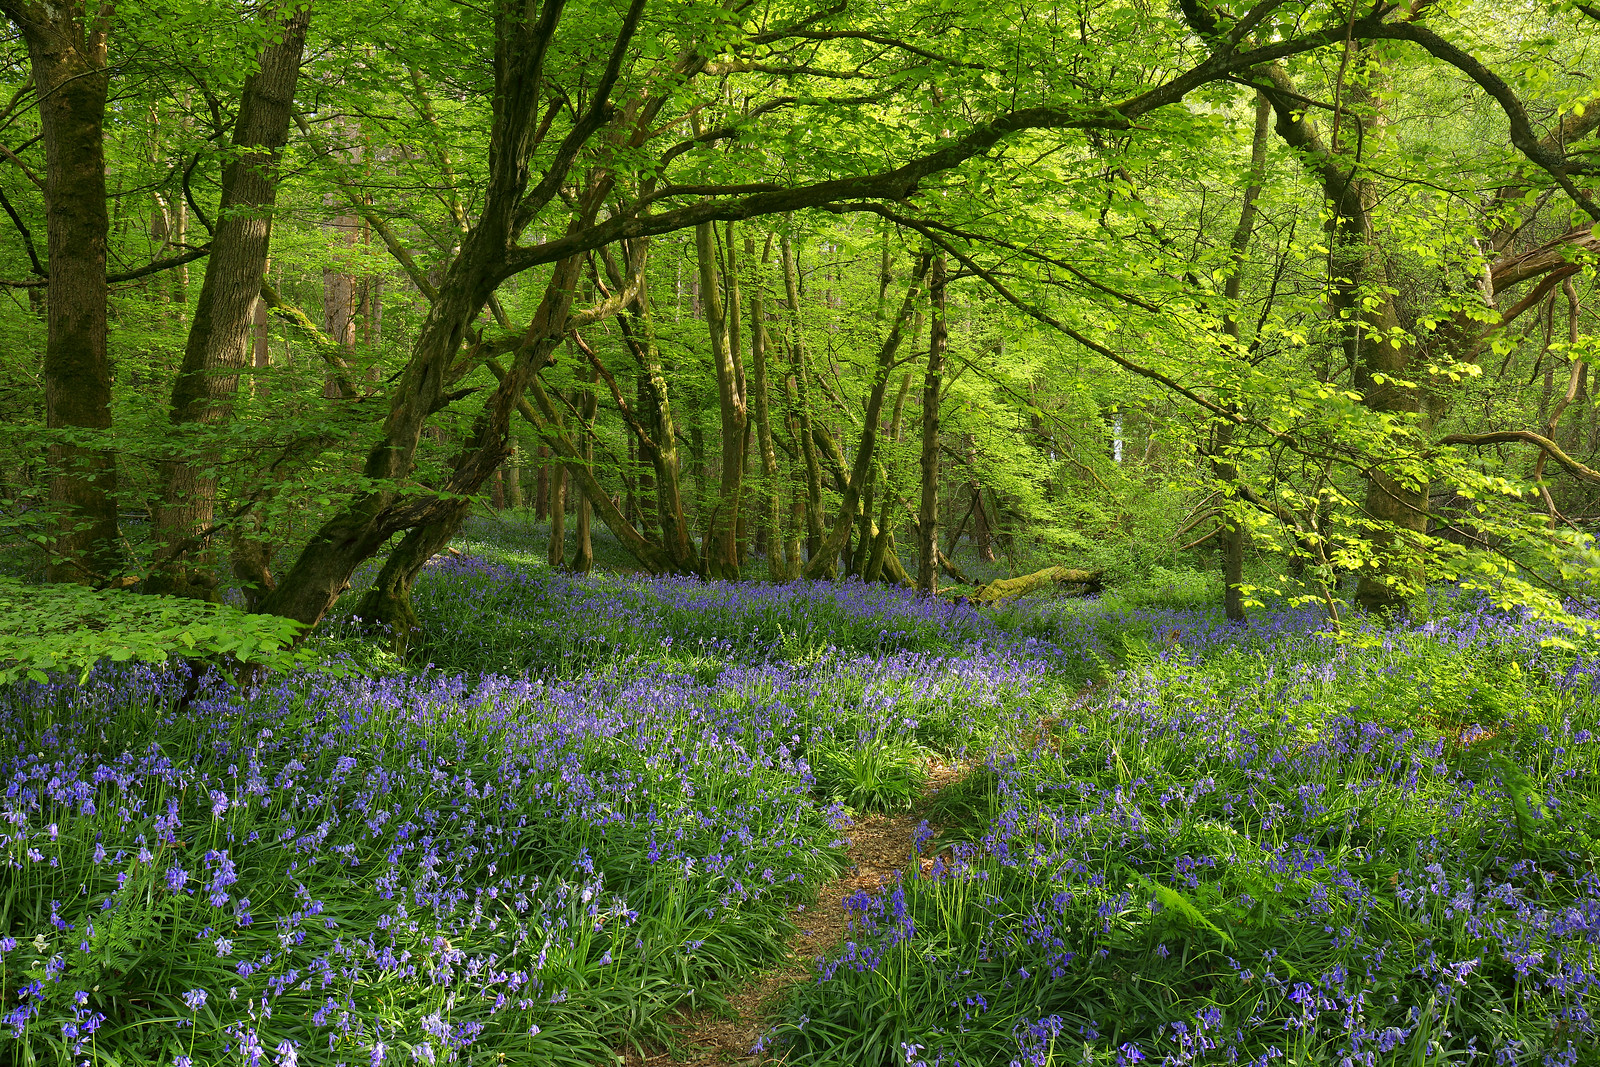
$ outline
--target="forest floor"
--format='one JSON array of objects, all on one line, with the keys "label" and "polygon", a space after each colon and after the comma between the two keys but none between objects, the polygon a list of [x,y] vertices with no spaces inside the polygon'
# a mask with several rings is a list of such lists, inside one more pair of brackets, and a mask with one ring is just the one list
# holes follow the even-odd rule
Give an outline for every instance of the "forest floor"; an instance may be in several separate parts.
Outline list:
[{"label": "forest floor", "polygon": [[951,1064],[1498,1063],[1527,1067],[1600,1063],[1600,874],[1600,642],[1590,633],[1445,590],[1409,622],[1349,616],[1335,632],[1318,606],[1276,605],[1229,624],[1210,599],[1044,598],[985,608],[859,583],[732,583],[553,571],[523,544],[460,546],[418,580],[415,659],[404,663],[337,618],[306,645],[329,664],[238,693],[218,679],[194,694],[183,671],[127,663],[0,690],[0,1061],[190,1065],[236,1063],[244,1049],[272,1067],[494,1062],[516,1067],[932,1066]]}]

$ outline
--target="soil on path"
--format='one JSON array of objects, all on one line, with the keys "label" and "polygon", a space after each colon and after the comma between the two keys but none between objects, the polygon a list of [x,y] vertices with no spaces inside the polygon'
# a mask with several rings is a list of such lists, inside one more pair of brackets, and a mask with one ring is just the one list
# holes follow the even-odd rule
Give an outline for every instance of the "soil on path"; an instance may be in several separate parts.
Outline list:
[{"label": "soil on path", "polygon": [[923,819],[921,811],[932,797],[962,777],[964,768],[932,762],[922,796],[910,812],[859,817],[848,829],[846,867],[840,875],[824,883],[814,904],[798,906],[793,916],[797,928],[779,960],[728,995],[733,1017],[707,1010],[688,1015],[679,1022],[681,1046],[677,1056],[664,1052],[642,1058],[633,1052],[624,1057],[626,1067],[654,1067],[679,1064],[702,1067],[771,1063],[768,1057],[750,1051],[768,1027],[790,988],[815,976],[818,957],[827,954],[843,941],[848,919],[842,902],[858,890],[872,891],[897,879],[911,860],[916,831]]}]

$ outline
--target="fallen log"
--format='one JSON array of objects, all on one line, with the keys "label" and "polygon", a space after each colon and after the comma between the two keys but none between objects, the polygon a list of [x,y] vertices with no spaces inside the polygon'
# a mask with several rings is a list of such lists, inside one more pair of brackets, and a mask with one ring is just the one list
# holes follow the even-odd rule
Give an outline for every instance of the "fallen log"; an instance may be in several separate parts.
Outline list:
[{"label": "fallen log", "polygon": [[994,581],[980,587],[974,592],[972,600],[981,604],[990,604],[1061,585],[1079,584],[1085,586],[1088,593],[1099,592],[1103,587],[1103,570],[1087,570],[1058,566],[1046,568],[1028,575]]}]

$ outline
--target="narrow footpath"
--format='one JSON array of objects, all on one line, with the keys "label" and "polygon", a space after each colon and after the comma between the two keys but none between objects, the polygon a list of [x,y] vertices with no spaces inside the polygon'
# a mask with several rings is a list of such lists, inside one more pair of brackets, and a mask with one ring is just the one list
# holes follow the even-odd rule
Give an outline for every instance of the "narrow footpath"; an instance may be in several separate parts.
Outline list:
[{"label": "narrow footpath", "polygon": [[842,900],[858,890],[874,890],[897,879],[910,861],[915,834],[929,800],[962,777],[966,768],[932,761],[921,797],[909,812],[859,817],[847,830],[846,866],[840,875],[824,883],[814,904],[798,906],[792,916],[798,929],[787,944],[784,956],[727,996],[734,1013],[732,1018],[706,1009],[680,1020],[681,1060],[664,1051],[642,1059],[633,1053],[624,1058],[625,1067],[654,1067],[680,1063],[695,1067],[744,1067],[773,1062],[764,1055],[752,1055],[751,1048],[768,1029],[788,990],[816,975],[818,957],[830,953],[843,942],[848,923]]}]

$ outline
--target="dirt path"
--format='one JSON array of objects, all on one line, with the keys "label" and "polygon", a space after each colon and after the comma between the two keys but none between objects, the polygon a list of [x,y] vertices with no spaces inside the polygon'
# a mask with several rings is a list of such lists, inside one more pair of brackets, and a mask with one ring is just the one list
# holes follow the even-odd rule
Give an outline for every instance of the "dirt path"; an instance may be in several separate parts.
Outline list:
[{"label": "dirt path", "polygon": [[770,1060],[749,1051],[770,1025],[771,1017],[790,988],[814,977],[817,958],[841,944],[848,923],[842,900],[859,889],[872,890],[895,879],[909,862],[915,834],[928,800],[962,776],[963,768],[932,762],[921,799],[911,812],[860,817],[849,829],[845,871],[822,885],[815,903],[797,908],[793,916],[798,929],[787,944],[784,956],[727,997],[735,1015],[731,1019],[709,1011],[695,1013],[680,1022],[685,1059],[676,1060],[667,1052],[641,1059],[634,1054],[625,1058],[626,1067],[684,1064],[699,1067],[761,1064]]}]

